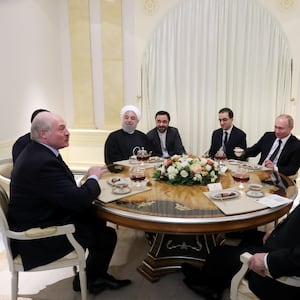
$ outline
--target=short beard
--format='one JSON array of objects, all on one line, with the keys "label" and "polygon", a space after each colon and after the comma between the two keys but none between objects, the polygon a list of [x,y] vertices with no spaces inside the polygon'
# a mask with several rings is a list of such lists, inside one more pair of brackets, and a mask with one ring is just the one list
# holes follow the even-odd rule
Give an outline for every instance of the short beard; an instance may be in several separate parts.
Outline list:
[{"label": "short beard", "polygon": [[129,134],[133,134],[136,129],[136,126],[134,125],[128,125],[124,124],[123,123],[122,128],[125,132]]}]

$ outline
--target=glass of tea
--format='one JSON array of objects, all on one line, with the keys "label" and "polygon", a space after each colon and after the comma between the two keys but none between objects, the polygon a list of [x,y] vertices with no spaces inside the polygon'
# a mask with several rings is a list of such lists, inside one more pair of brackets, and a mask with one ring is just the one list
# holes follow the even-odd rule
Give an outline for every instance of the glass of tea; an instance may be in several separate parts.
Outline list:
[{"label": "glass of tea", "polygon": [[143,183],[144,182],[146,178],[145,171],[145,167],[141,166],[135,166],[131,168],[129,172],[130,179],[132,182],[134,187],[138,189],[144,186]]},{"label": "glass of tea", "polygon": [[232,172],[232,176],[238,188],[242,190],[245,189],[245,183],[249,181],[250,177],[249,174],[248,169],[245,168],[241,166],[238,166],[236,170]]},{"label": "glass of tea", "polygon": [[216,153],[214,159],[215,157],[215,160],[219,161],[219,164],[222,165],[226,159],[226,157],[227,159],[226,154],[222,146]]}]

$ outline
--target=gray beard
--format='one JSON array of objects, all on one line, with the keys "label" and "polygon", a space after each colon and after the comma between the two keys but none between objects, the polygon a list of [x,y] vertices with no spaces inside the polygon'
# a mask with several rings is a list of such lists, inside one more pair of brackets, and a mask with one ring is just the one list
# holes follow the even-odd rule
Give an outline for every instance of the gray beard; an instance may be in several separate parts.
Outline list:
[{"label": "gray beard", "polygon": [[123,123],[122,128],[125,132],[129,134],[133,134],[136,128],[136,126],[132,125],[126,125],[124,124]]}]

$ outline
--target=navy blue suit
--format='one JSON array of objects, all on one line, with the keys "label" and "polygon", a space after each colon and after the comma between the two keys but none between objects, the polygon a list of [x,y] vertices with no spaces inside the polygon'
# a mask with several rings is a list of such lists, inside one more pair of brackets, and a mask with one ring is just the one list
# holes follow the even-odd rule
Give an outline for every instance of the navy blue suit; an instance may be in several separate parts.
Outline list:
[{"label": "navy blue suit", "polygon": [[[283,174],[288,176],[296,174],[300,166],[300,141],[292,134],[287,141],[278,159],[277,163],[278,171]],[[275,132],[266,132],[260,139],[258,142],[251,147],[245,150],[245,157],[254,157],[260,153],[261,155],[259,160],[259,164],[263,164],[264,161],[269,153],[271,148],[273,144],[276,139]]]},{"label": "navy blue suit", "polygon": [[[246,136],[245,132],[238,128],[234,126],[233,125],[226,147],[225,152],[228,159],[237,159],[237,158],[234,154],[233,148],[238,147],[239,147],[243,149],[246,149],[247,145],[246,140]],[[212,159],[213,158],[218,150],[222,147],[223,139],[223,130],[224,129],[220,128],[213,132],[211,140],[211,145],[209,151],[209,155]]]},{"label": "navy blue suit", "polygon": [[[172,156],[176,154],[181,155],[186,153],[186,151],[182,143],[182,142],[178,129],[174,127],[169,126],[167,130],[166,137],[166,148],[170,156]],[[162,156],[162,152],[160,139],[157,130],[157,128],[154,128],[147,133],[147,137],[148,137],[150,143],[150,147],[152,151],[152,155],[157,156]]]},{"label": "navy blue suit", "polygon": [[[81,187],[77,187],[73,174],[62,160],[58,159],[53,152],[42,144],[32,141],[21,153],[15,163],[12,173],[10,189],[10,201],[8,211],[8,219],[9,227],[15,231],[23,231],[33,227],[45,227],[72,223],[76,226],[75,237],[82,246],[89,249],[89,255],[87,259],[87,273],[88,281],[106,274],[116,242],[116,234],[114,230],[106,226],[105,222],[96,216],[95,209],[92,203],[100,193],[100,186],[95,179],[88,179]],[[20,254],[26,270],[51,262],[69,253],[72,249],[70,244],[65,237],[56,237],[49,239],[39,239],[31,241],[12,241],[11,245],[14,255]]]}]

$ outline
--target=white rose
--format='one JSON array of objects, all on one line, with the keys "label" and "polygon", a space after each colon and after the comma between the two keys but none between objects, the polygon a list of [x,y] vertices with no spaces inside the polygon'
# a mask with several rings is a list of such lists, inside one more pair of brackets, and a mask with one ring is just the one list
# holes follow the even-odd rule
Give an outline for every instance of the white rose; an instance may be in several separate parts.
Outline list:
[{"label": "white rose", "polygon": [[181,164],[183,168],[189,165],[188,161],[185,160],[181,162]]},{"label": "white rose", "polygon": [[173,174],[175,176],[178,172],[178,170],[173,166],[169,166],[167,170],[168,174]]},{"label": "white rose", "polygon": [[202,157],[200,160],[200,164],[201,166],[205,166],[207,163],[207,159],[206,159]]},{"label": "white rose", "polygon": [[181,169],[180,175],[181,177],[186,178],[188,176],[188,172],[187,171],[183,169],[182,171]]},{"label": "white rose", "polygon": [[175,166],[176,164],[176,169],[179,170],[180,170],[184,167],[183,166],[180,162],[176,162]]},{"label": "white rose", "polygon": [[210,165],[206,165],[206,167],[205,167],[208,172],[212,170],[212,166]]}]

